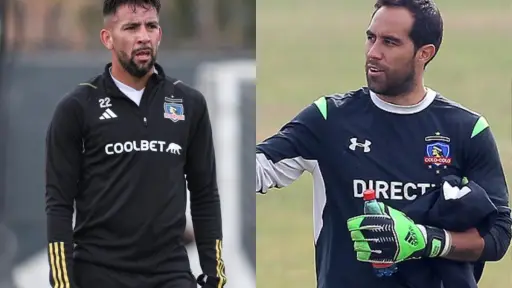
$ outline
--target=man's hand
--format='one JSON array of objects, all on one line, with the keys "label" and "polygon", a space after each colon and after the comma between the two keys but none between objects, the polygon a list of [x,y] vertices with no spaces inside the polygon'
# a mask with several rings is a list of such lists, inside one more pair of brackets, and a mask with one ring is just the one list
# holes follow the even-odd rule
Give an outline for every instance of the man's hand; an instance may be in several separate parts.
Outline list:
[{"label": "man's hand", "polygon": [[448,233],[441,229],[419,225],[416,224],[403,213],[379,202],[379,204],[386,215],[363,215],[350,218],[347,222],[348,228],[351,233],[351,237],[354,242],[354,249],[357,253],[357,258],[359,261],[376,263],[396,263],[412,259],[417,259],[425,257],[438,257],[447,253],[450,246],[450,237]]},{"label": "man's hand", "polygon": [[211,276],[209,276],[205,274],[201,274],[197,279],[197,283],[202,287],[207,288],[217,288],[224,287],[226,283],[225,279],[221,279],[217,277]]}]

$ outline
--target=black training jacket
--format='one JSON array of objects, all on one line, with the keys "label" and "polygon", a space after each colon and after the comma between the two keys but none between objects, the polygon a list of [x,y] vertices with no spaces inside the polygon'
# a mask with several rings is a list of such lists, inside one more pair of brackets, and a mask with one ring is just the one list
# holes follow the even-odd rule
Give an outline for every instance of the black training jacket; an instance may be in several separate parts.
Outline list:
[{"label": "black training jacket", "polygon": [[[74,287],[72,261],[82,261],[125,272],[145,274],[191,271],[182,238],[186,222],[186,188],[190,191],[191,214],[202,270],[211,279],[224,282],[224,265],[221,258],[222,238],[221,212],[216,177],[216,165],[210,121],[206,101],[201,93],[178,80],[166,77],[160,65],[155,65],[158,73],[151,75],[139,107],[118,89],[109,74],[110,62],[102,73],[86,83],[82,83],[58,103],[47,132],[46,163],[46,206],[50,279],[51,287]],[[76,213],[76,222],[73,230],[72,223],[74,209]]]}]

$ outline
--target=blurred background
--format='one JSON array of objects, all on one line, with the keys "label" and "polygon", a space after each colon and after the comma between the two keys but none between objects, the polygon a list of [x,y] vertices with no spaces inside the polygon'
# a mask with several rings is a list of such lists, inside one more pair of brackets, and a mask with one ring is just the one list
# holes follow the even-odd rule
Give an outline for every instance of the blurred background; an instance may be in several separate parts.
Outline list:
[{"label": "blurred background", "polygon": [[[100,43],[99,32],[102,26],[102,0],[0,0],[0,68],[2,72],[0,80],[0,191],[4,192],[0,200],[0,204],[4,202],[0,220],[0,288],[49,288],[48,280],[44,175],[44,159],[45,133],[57,101],[78,84],[102,72],[110,56]],[[240,287],[255,287],[255,198],[250,192],[240,195],[239,191],[250,191],[253,186],[254,164],[253,150],[244,151],[239,147],[255,144],[255,0],[162,0],[161,23],[164,33],[158,59],[167,74],[199,89],[205,94],[210,109],[217,151],[219,183],[224,221],[224,258],[228,280],[227,288]],[[190,242],[188,247],[194,274],[201,274],[190,221],[187,236]]]},{"label": "blurred background", "polygon": [[[374,1],[304,0],[260,0],[257,4],[257,50],[258,72],[257,109],[257,142],[274,133],[302,109],[323,95],[356,89],[366,84],[364,73],[364,54],[365,32],[373,10]],[[484,115],[488,120],[496,136],[509,185],[512,183],[512,123],[511,113],[512,107],[512,33],[511,0],[437,0],[445,21],[445,37],[439,53],[429,66],[426,75],[426,84],[450,98]],[[315,287],[314,247],[312,209],[312,179],[309,174],[304,174],[302,178],[286,189],[269,191],[267,195],[257,195],[257,280],[259,288]],[[512,287],[512,250],[499,263],[487,263],[479,288],[499,288]]]}]

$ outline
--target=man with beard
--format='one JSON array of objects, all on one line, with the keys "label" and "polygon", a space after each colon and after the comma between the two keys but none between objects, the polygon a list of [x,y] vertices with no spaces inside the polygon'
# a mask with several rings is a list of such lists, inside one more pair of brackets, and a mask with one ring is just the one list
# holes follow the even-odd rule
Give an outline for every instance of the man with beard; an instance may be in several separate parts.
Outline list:
[{"label": "man with beard", "polygon": [[[368,86],[346,93],[321,97],[302,111],[276,134],[256,146],[256,192],[265,193],[270,189],[288,186],[305,171],[312,173],[314,185],[314,233],[317,279],[317,287],[326,288],[396,287],[438,288],[443,285],[427,263],[434,258],[465,262],[497,261],[505,254],[511,237],[511,222],[507,188],[495,140],[485,118],[451,101],[432,89],[424,86],[423,79],[425,68],[438,52],[442,41],[443,27],[442,17],[432,0],[378,0],[367,31],[365,72]],[[400,212],[422,195],[443,187],[443,177],[452,175],[464,177],[480,185],[499,211],[498,219],[488,233],[482,235],[475,228],[462,233],[417,224]],[[363,191],[374,189],[385,214],[377,216],[364,215]],[[391,277],[378,277],[369,262],[391,265],[399,262],[398,270]],[[408,284],[400,280],[405,278],[412,279]]]},{"label": "man with beard", "polygon": [[[104,0],[104,27],[100,33],[102,43],[112,54],[112,62],[106,65],[103,73],[80,85],[58,103],[47,132],[46,189],[46,208],[48,231],[49,276],[52,287],[108,288],[149,287],[197,287],[198,283],[205,287],[223,287],[226,282],[222,257],[222,229],[220,203],[216,179],[216,166],[210,121],[206,101],[202,94],[178,80],[168,77],[155,61],[162,32],[159,22],[160,0]],[[183,238],[186,222],[187,187],[190,192],[191,213],[196,243],[203,272],[196,280],[192,274]],[[74,211],[77,215],[73,232],[72,224]]]}]

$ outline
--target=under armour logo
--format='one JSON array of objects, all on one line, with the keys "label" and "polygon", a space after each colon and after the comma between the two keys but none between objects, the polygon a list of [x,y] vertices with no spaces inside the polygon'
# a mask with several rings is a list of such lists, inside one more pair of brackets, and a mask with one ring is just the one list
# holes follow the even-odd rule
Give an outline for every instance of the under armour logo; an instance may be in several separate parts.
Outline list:
[{"label": "under armour logo", "polygon": [[348,148],[354,151],[355,151],[357,146],[358,147],[364,148],[364,152],[366,153],[370,152],[371,149],[370,148],[371,143],[369,140],[365,140],[365,143],[359,143],[357,142],[357,138],[350,138],[351,144]]}]

